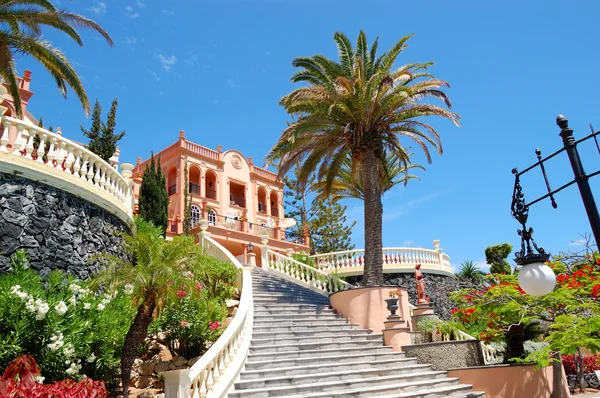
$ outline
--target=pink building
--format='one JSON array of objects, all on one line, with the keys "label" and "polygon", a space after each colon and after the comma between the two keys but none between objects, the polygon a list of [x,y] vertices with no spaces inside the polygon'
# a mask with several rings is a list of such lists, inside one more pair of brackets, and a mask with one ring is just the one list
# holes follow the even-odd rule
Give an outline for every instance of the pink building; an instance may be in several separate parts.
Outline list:
[{"label": "pink building", "polygon": [[[184,208],[184,190],[187,189],[192,199],[191,212],[191,234],[200,233],[200,220],[208,220],[208,233],[237,257],[245,254],[249,243],[258,248],[262,236],[268,236],[270,249],[278,251],[309,251],[307,233],[302,244],[291,243],[285,240],[285,227],[289,227],[290,220],[284,220],[283,197],[283,184],[276,174],[253,164],[253,158],[247,158],[237,150],[228,150],[223,152],[220,145],[216,151],[186,140],[182,130],[176,143],[155,154],[155,161],[160,155],[161,169],[167,180],[167,188],[170,196],[168,238],[183,233]],[[143,161],[139,158],[133,171],[134,195],[137,200],[144,170],[150,159]],[[188,168],[189,187],[185,187],[185,171],[186,163]],[[256,256],[259,263],[260,256]]]}]

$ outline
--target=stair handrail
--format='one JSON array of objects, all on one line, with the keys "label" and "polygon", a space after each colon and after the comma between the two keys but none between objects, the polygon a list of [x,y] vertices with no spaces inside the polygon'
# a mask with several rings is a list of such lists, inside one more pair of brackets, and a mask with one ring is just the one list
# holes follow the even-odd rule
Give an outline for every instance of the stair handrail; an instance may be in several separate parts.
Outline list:
[{"label": "stair handrail", "polygon": [[341,279],[334,274],[327,273],[284,255],[269,249],[267,251],[268,269],[280,273],[283,277],[299,284],[307,287],[316,292],[326,295],[342,290],[355,288],[355,286]]},{"label": "stair handrail", "polygon": [[161,373],[165,379],[165,398],[212,397],[224,397],[237,379],[245,363],[248,354],[253,327],[253,315],[254,317],[251,270],[255,267],[245,267],[226,249],[220,244],[208,236],[202,236],[201,243],[207,254],[224,261],[230,262],[236,267],[241,285],[240,303],[237,311],[231,322],[219,338],[199,360],[189,369],[170,371]]},{"label": "stair handrail", "polygon": [[[497,351],[493,348],[487,345],[482,341],[480,341],[481,346],[484,358],[484,362],[487,364],[491,364],[496,363],[497,359]],[[455,339],[460,341],[471,340],[478,340],[469,334],[458,329],[455,329],[454,332]]]}]

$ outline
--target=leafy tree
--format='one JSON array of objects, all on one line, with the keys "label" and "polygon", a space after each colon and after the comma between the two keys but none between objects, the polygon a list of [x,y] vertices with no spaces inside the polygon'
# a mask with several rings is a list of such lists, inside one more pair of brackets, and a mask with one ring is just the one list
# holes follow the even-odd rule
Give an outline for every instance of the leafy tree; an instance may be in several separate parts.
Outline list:
[{"label": "leafy tree", "polygon": [[[333,201],[349,198],[355,198],[364,200],[364,191],[362,185],[362,179],[360,170],[352,170],[352,158],[346,158],[341,166],[339,175],[335,176],[328,194]],[[383,194],[399,184],[407,185],[409,180],[414,179],[420,179],[417,175],[408,174],[410,170],[415,169],[425,170],[423,166],[415,164],[405,164],[399,159],[390,154],[385,156],[380,175],[381,192]],[[320,193],[319,198],[327,197],[326,181],[318,181],[311,186],[313,190]]]},{"label": "leafy tree", "polygon": [[333,36],[339,51],[339,62],[318,55],[294,58],[292,65],[301,69],[292,76],[291,81],[308,83],[281,98],[280,103],[294,119],[283,132],[278,141],[267,156],[267,164],[278,163],[279,175],[284,175],[296,165],[301,164],[297,180],[304,185],[315,172],[319,181],[325,181],[324,195],[328,196],[334,181],[346,159],[352,158],[352,170],[361,170],[364,198],[365,232],[365,266],[362,283],[367,286],[383,284],[381,174],[387,154],[409,165],[409,154],[400,142],[400,136],[412,140],[423,152],[427,160],[431,161],[429,146],[442,153],[441,140],[435,129],[423,121],[424,116],[441,116],[458,124],[458,114],[425,101],[430,98],[441,100],[448,107],[452,106],[450,100],[440,88],[448,86],[447,82],[435,78],[426,71],[433,63],[412,63],[393,69],[396,59],[405,48],[410,35],[402,38],[387,52],[377,56],[378,39],[369,48],[365,33],[360,31],[355,49],[344,34],[338,32]]},{"label": "leafy tree", "polygon": [[71,87],[80,100],[86,114],[89,112],[89,104],[86,92],[76,72],[63,53],[48,42],[43,28],[50,27],[64,33],[72,39],[79,45],[83,47],[83,42],[77,28],[84,28],[93,30],[101,34],[111,47],[114,44],[108,33],[93,21],[83,16],[65,11],[57,10],[50,0],[16,0],[12,1],[0,1],[0,57],[0,75],[6,83],[9,94],[14,98],[15,109],[19,118],[23,115],[18,81],[15,63],[15,54],[30,55],[44,66],[53,77],[60,91],[66,98],[67,86]]},{"label": "leafy tree", "polygon": [[112,103],[111,108],[108,114],[106,123],[101,120],[101,113],[102,109],[98,100],[96,100],[92,114],[92,124],[89,130],[80,125],[82,133],[90,140],[87,146],[89,150],[96,154],[108,162],[115,152],[118,141],[125,135],[125,131],[117,134],[114,133],[116,125],[116,113],[118,105],[118,99],[114,99]]},{"label": "leafy tree", "polygon": [[[600,266],[600,256],[597,252],[590,255],[584,255],[575,260],[558,257],[549,264],[557,276],[557,285],[553,292],[541,297],[527,295],[518,285],[516,274],[497,275],[485,277],[489,285],[485,289],[473,288],[465,289],[450,295],[459,305],[453,312],[454,316],[464,324],[470,332],[474,332],[472,325],[479,327],[479,338],[483,340],[507,341],[506,361],[510,360],[535,362],[540,366],[545,366],[553,361],[553,353],[574,354],[585,348],[593,352],[600,351]],[[541,321],[549,322],[550,326],[543,338],[549,345],[524,357],[523,342],[526,338],[527,330]]]},{"label": "leafy tree", "polygon": [[139,206],[140,216],[145,220],[152,223],[158,227],[162,228],[164,234],[168,223],[168,209],[169,197],[166,188],[166,183],[165,178],[160,169],[160,156],[158,160],[158,167],[156,167],[153,154],[152,154],[150,163],[146,168],[142,176],[142,183],[140,187],[139,200]]},{"label": "leafy tree", "polygon": [[314,177],[311,177],[306,184],[302,184],[298,183],[297,175],[300,169],[296,168],[293,172],[294,176],[286,176],[283,180],[285,185],[284,194],[285,218],[292,218],[296,220],[296,225],[288,230],[286,234],[287,239],[294,242],[302,242],[304,234],[304,227],[309,227],[309,221],[312,216],[310,203],[308,196],[310,191],[309,186],[314,182]]},{"label": "leafy tree", "polygon": [[495,274],[510,274],[512,270],[510,264],[506,260],[512,251],[512,246],[508,242],[503,244],[490,246],[485,249],[486,262],[490,265],[490,273]]},{"label": "leafy tree", "polygon": [[327,253],[339,251],[351,250],[355,247],[351,242],[351,237],[352,229],[355,225],[356,221],[352,222],[351,225],[347,225],[345,212],[347,207],[331,200],[315,200],[312,205],[312,211],[314,215],[311,221],[311,252]]},{"label": "leafy tree", "polygon": [[136,216],[136,233],[125,237],[126,247],[133,261],[129,262],[109,255],[101,255],[100,259],[105,261],[107,267],[94,277],[93,284],[95,288],[104,287],[110,290],[122,288],[126,285],[133,285],[132,299],[136,306],[136,315],[126,335],[121,357],[121,372],[123,391],[123,396],[129,396],[128,392],[132,367],[139,348],[147,336],[148,328],[153,319],[158,317],[163,307],[170,302],[175,301],[178,294],[195,294],[197,281],[185,275],[187,271],[194,272],[194,267],[201,259],[201,249],[190,236],[179,236],[168,242],[162,236],[163,230]]},{"label": "leafy tree", "polygon": [[460,266],[459,271],[456,275],[459,279],[469,282],[474,283],[481,283],[485,275],[476,262],[469,260],[463,262]]}]

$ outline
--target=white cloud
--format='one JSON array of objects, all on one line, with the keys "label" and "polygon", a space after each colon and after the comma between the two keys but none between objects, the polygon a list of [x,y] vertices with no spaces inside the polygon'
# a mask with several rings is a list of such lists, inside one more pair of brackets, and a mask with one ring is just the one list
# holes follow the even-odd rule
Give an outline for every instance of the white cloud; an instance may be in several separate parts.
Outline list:
[{"label": "white cloud", "polygon": [[99,1],[100,2],[96,2],[90,7],[86,9],[90,11],[93,13],[98,16],[102,16],[106,14],[107,12],[107,7],[105,2]]},{"label": "white cloud", "polygon": [[159,61],[160,61],[162,68],[166,70],[166,71],[170,71],[177,60],[176,56],[172,55],[170,56],[166,56],[163,54],[157,51],[156,56]]},{"label": "white cloud", "polygon": [[145,0],[136,0],[136,5],[140,8],[145,8],[146,6],[145,2],[143,1]]},{"label": "white cloud", "polygon": [[160,81],[160,76],[158,76],[158,74],[152,70],[148,69],[147,70],[157,82]]},{"label": "white cloud", "polygon": [[123,40],[124,43],[128,45],[134,45],[138,43],[138,39],[134,36],[128,37],[130,36],[126,36]]},{"label": "white cloud", "polygon": [[137,12],[136,12],[134,8],[130,6],[126,6],[125,9],[125,14],[127,18],[131,19],[135,19],[139,17],[141,15]]},{"label": "white cloud", "polygon": [[409,247],[414,244],[414,241],[410,240],[405,240],[403,243],[403,244],[405,247]]},{"label": "white cloud", "polygon": [[236,88],[238,87],[233,78],[233,76],[231,77],[227,80],[228,85],[232,88]]},{"label": "white cloud", "polygon": [[185,59],[184,61],[187,65],[191,66],[195,66],[199,59],[200,58],[196,55],[192,53],[191,52],[189,58]]}]

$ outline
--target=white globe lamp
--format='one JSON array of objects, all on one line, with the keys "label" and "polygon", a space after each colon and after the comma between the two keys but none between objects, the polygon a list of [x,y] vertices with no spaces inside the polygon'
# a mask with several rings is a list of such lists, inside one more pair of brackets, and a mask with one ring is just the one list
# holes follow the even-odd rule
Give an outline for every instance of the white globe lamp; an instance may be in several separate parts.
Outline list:
[{"label": "white globe lamp", "polygon": [[527,294],[534,296],[543,296],[553,291],[556,283],[556,277],[552,269],[543,261],[537,261],[527,264],[522,264],[522,267],[519,271],[518,279],[519,285]]}]

